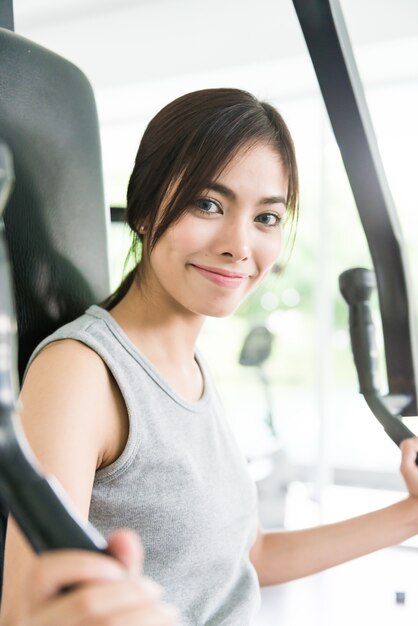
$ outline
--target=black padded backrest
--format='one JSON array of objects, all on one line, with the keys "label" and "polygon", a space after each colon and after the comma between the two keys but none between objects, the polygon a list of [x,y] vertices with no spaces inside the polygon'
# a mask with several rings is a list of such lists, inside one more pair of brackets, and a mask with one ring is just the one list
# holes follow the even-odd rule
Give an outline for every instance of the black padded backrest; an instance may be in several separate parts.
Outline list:
[{"label": "black padded backrest", "polygon": [[[91,304],[103,300],[109,293],[107,241],[107,214],[105,210],[98,124],[94,97],[88,81],[78,68],[55,54],[9,31],[0,28],[0,138],[8,144],[14,159],[15,187],[5,213],[5,227],[13,269],[19,340],[19,373],[21,378],[31,353],[39,342],[58,327],[82,313]],[[0,589],[6,517],[4,510],[0,517]]]},{"label": "black padded backrest", "polygon": [[80,70],[66,60],[34,43],[7,30],[0,29],[0,136],[9,146],[13,154],[15,173],[15,188],[5,212],[5,226],[14,275],[19,341],[19,372],[21,377],[31,353],[40,340],[64,323],[78,316],[91,304],[105,298],[109,291],[107,243],[107,217],[104,201],[100,146],[96,108],[90,84]]}]

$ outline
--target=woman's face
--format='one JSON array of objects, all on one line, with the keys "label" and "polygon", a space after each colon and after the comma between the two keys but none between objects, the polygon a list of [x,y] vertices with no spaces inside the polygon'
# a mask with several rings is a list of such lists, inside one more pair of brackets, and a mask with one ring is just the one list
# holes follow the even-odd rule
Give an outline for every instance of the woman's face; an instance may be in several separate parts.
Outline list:
[{"label": "woman's face", "polygon": [[147,285],[164,297],[173,306],[200,315],[221,317],[232,313],[252,290],[260,283],[278,257],[281,248],[282,234],[281,222],[285,212],[288,181],[288,176],[277,153],[268,145],[258,144],[248,149],[241,150],[219,176],[208,185],[180,219],[163,234],[152,251],[147,266]]}]

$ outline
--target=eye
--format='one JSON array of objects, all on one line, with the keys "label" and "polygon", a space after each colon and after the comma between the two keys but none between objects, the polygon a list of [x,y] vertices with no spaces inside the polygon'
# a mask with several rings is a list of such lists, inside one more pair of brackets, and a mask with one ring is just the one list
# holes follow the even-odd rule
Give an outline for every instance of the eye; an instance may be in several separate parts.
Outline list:
[{"label": "eye", "polygon": [[212,214],[220,212],[220,207],[218,203],[208,198],[199,198],[194,202],[194,206],[200,211],[207,214]]},{"label": "eye", "polygon": [[271,227],[277,226],[281,223],[282,219],[282,217],[281,216],[274,213],[264,213],[258,216],[257,215],[256,221],[257,221],[266,226]]}]

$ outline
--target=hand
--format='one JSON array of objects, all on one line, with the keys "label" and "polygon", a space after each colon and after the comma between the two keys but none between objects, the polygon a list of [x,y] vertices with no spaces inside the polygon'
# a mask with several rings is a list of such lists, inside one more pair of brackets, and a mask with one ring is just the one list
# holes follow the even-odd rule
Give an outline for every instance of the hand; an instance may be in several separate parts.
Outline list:
[{"label": "hand", "polygon": [[[36,559],[31,574],[28,578],[26,601],[20,616],[19,625],[24,626],[127,626],[175,626],[177,620],[174,610],[160,601],[161,590],[158,585],[140,574],[143,560],[142,547],[136,535],[129,530],[121,530],[113,534],[108,540],[109,550],[115,558],[85,551],[68,550],[45,553]],[[70,589],[63,593],[64,588]]]},{"label": "hand", "polygon": [[402,453],[402,459],[400,469],[410,495],[418,498],[418,467],[416,464],[416,460],[418,452],[418,437],[411,437],[401,442],[400,446]]}]

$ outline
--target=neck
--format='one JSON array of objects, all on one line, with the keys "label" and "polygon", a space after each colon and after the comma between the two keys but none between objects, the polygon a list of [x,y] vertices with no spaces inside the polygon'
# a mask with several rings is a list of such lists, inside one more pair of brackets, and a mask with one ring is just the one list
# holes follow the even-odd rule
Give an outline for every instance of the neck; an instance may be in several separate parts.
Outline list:
[{"label": "neck", "polygon": [[183,366],[194,361],[195,347],[196,341],[204,321],[203,316],[188,311],[172,300],[164,293],[159,293],[157,289],[148,289],[134,281],[127,294],[110,312],[115,319],[134,344],[152,361],[156,362],[166,359],[168,355],[171,362]]}]

